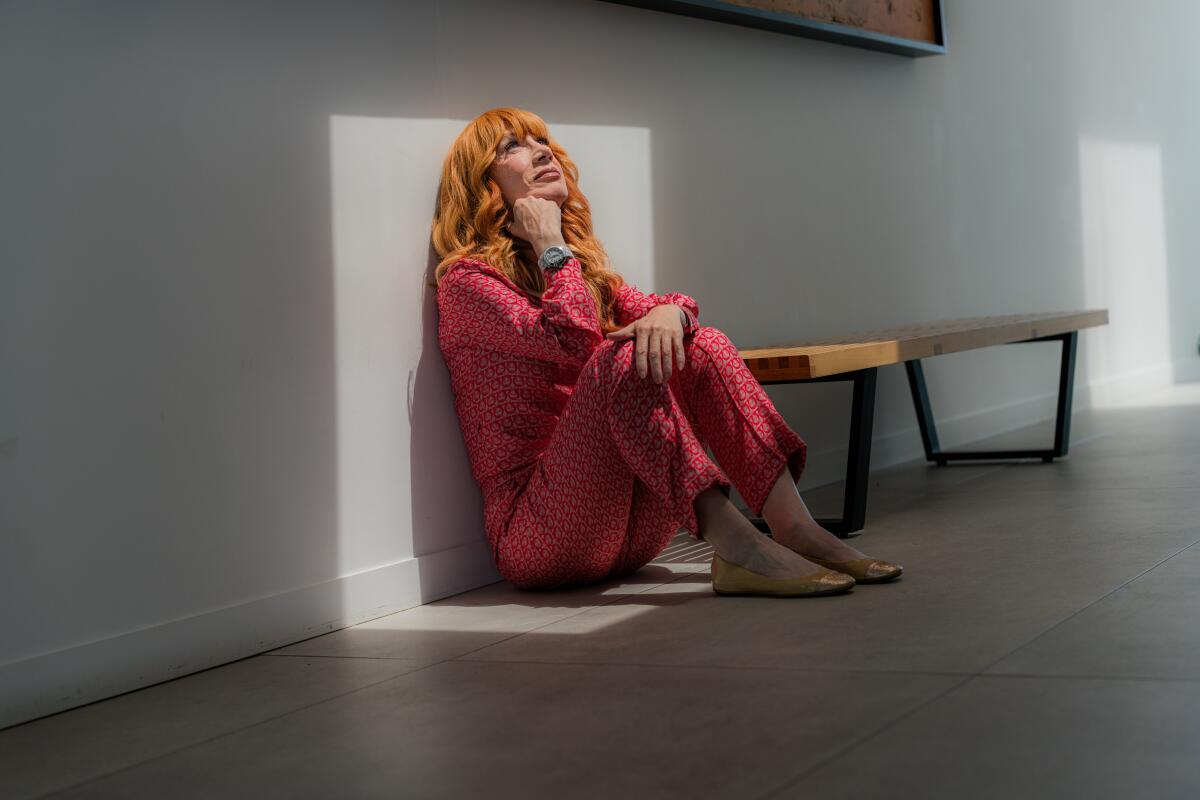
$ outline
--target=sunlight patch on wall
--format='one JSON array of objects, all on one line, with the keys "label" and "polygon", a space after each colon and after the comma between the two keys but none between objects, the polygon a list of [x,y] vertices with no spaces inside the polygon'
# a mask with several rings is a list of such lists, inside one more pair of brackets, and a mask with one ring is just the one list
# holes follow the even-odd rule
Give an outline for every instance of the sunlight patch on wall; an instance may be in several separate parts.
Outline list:
[{"label": "sunlight patch on wall", "polygon": [[[1084,295],[1086,308],[1109,308],[1110,325],[1087,333],[1089,343],[1082,350],[1090,375],[1125,376],[1144,371],[1146,390],[1156,389],[1170,379],[1170,354],[1166,240],[1161,149],[1156,145],[1085,138],[1080,139],[1080,168]],[[1118,385],[1111,382],[1093,387],[1093,401],[1097,406],[1125,402],[1130,398],[1105,388]]]},{"label": "sunlight patch on wall", "polygon": [[[447,375],[437,344],[435,295],[422,284],[430,263],[430,229],[443,156],[467,120],[380,118],[335,115],[330,119],[333,228],[333,281],[336,340],[339,576],[419,556],[475,545],[483,540],[481,504],[465,455]],[[580,167],[580,184],[592,207],[594,227],[618,271],[637,286],[653,291],[650,131],[646,128],[556,124],[550,119],[550,130]]]}]

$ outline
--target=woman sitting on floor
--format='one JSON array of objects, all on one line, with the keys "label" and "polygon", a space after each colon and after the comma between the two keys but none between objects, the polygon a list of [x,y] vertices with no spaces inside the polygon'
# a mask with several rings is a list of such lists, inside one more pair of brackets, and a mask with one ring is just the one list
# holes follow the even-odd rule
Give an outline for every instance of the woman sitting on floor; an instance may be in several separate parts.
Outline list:
[{"label": "woman sitting on floor", "polygon": [[[632,573],[659,554],[681,527],[713,546],[713,588],[717,593],[801,596],[846,592],[858,582],[881,582],[899,576],[901,567],[866,556],[816,524],[795,487],[807,456],[805,443],[787,426],[724,332],[697,322],[698,303],[686,294],[644,294],[608,268],[607,256],[592,231],[589,204],[578,188],[578,170],[537,115],[503,107],[485,113],[464,128],[445,159],[432,235],[440,261],[436,271],[440,346],[450,371],[456,407],[475,478],[483,491],[486,532],[500,575],[521,589],[543,589],[579,585]],[[729,499],[731,483],[772,532],[763,536]]]}]

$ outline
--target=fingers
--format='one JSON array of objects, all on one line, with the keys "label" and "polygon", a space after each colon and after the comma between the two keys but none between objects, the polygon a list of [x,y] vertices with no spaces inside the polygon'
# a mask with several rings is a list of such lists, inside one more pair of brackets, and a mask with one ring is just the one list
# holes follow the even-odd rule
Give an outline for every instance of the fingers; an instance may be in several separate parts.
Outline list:
[{"label": "fingers", "polygon": [[511,210],[511,219],[508,225],[508,233],[528,242],[531,237],[531,223],[533,222],[532,211],[529,204],[528,198],[523,197],[516,200],[513,204]]},{"label": "fingers", "polygon": [[555,201],[532,195],[527,195],[515,200],[512,205],[513,224],[509,228],[509,232],[524,240],[533,242],[537,240],[562,236],[561,210]]},{"label": "fingers", "polygon": [[608,333],[606,338],[619,341],[627,339],[633,336],[632,324],[621,329]]},{"label": "fingers", "polygon": [[607,339],[622,340],[636,336],[635,353],[635,363],[639,377],[644,379],[648,376],[660,384],[669,381],[675,371],[685,369],[685,349],[682,336],[673,336],[670,331],[661,331],[648,326],[639,326],[635,323],[620,330],[608,334]]},{"label": "fingers", "polygon": [[649,363],[650,369],[653,379],[656,384],[660,384],[664,382],[665,377],[669,377],[669,370],[664,369],[667,354],[663,353],[662,348],[662,342],[663,336],[661,332],[657,331],[653,331],[650,336],[649,354]]},{"label": "fingers", "polygon": [[522,227],[521,229],[519,226],[514,214],[513,218],[508,221],[505,227],[508,233],[512,236],[523,239],[525,238]]},{"label": "fingers", "polygon": [[649,334],[646,328],[642,327],[637,329],[637,338],[635,349],[636,365],[639,377],[644,379],[647,375],[648,371],[648,359],[647,354]]}]

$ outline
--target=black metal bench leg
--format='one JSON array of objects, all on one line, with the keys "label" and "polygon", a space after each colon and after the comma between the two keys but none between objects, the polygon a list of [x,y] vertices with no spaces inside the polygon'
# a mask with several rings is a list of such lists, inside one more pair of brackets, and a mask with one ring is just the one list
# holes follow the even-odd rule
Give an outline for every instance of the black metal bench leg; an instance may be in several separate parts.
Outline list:
[{"label": "black metal bench leg", "polygon": [[1062,345],[1054,445],[1053,449],[997,451],[943,452],[940,447],[922,368],[919,360],[907,361],[905,365],[912,397],[927,460],[944,467],[949,461],[1019,459],[1039,458],[1047,464],[1057,457],[1063,457],[1068,453],[1078,332],[1072,332],[1027,340],[1019,343],[1053,341],[1060,341]]},{"label": "black metal bench leg", "polygon": [[939,460],[940,446],[920,360],[905,361],[906,372],[921,435],[926,459],[930,461],[938,461],[939,465],[944,465],[945,461]]},{"label": "black metal bench leg", "polygon": [[[1078,332],[1074,330],[1062,338],[1062,349],[1054,450],[1054,457],[1062,457],[1068,454],[1072,408]],[[1052,460],[1046,457],[1045,461]]]},{"label": "black metal bench leg", "polygon": [[870,453],[871,449],[876,388],[877,368],[871,368],[854,373],[854,381],[850,438],[843,506],[843,518],[839,521],[823,521],[823,526],[843,538],[849,534],[862,530],[865,524],[865,514],[869,482]]},{"label": "black metal bench leg", "polygon": [[[851,423],[842,517],[834,519],[823,518],[815,520],[827,530],[843,539],[864,528],[869,478],[871,442],[872,438],[877,376],[877,367],[864,370],[820,378],[791,381],[785,383],[831,382],[853,381]],[[762,531],[769,533],[769,527],[761,517],[754,517],[750,521]]]}]

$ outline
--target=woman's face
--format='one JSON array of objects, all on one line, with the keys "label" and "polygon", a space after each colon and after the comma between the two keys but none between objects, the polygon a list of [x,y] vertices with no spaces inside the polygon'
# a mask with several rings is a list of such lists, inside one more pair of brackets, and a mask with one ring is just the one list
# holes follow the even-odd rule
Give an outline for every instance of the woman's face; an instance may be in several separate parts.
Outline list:
[{"label": "woman's face", "polygon": [[534,138],[530,133],[523,142],[510,132],[503,136],[497,147],[496,158],[488,172],[500,187],[506,205],[511,208],[516,200],[528,196],[537,197],[554,201],[561,207],[568,197],[568,190],[562,169],[545,139]]}]

